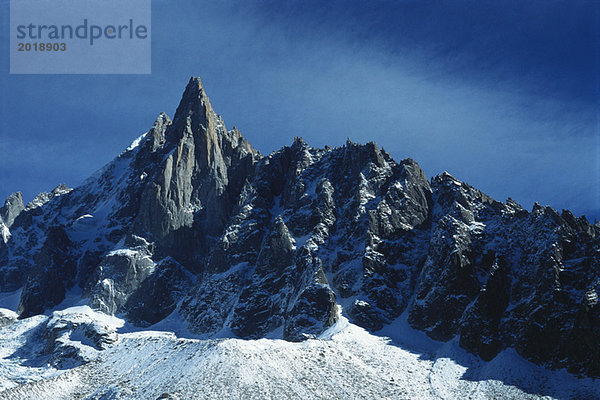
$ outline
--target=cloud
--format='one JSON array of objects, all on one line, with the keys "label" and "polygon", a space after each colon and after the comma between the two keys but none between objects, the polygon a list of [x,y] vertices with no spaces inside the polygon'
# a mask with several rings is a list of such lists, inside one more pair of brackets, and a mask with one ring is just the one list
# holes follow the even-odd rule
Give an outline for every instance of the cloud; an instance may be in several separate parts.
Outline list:
[{"label": "cloud", "polygon": [[[261,3],[231,5],[211,2],[200,5],[182,0],[153,3],[153,75],[145,77],[102,76],[80,77],[11,77],[8,83],[16,97],[1,134],[5,135],[12,124],[31,135],[31,142],[47,136],[46,143],[67,134],[78,136],[58,139],[55,152],[61,155],[62,161],[41,150],[35,159],[13,163],[42,169],[48,180],[56,179],[74,165],[69,184],[76,184],[151,125],[156,114],[163,110],[172,115],[189,75],[201,75],[214,107],[230,126],[237,125],[254,146],[265,154],[291,142],[293,136],[302,136],[314,146],[341,145],[347,137],[360,142],[374,140],[398,158],[411,157],[418,161],[430,177],[445,170],[502,200],[510,195],[528,207],[536,200],[557,208],[572,208],[577,213],[588,212],[600,204],[600,189],[590,190],[591,182],[600,182],[598,163],[597,93],[590,89],[596,75],[589,66],[589,41],[572,39],[593,37],[584,3],[569,7],[557,1],[530,5],[463,2],[331,3],[307,2],[304,6]],[[46,122],[26,121],[30,105],[39,105]],[[16,171],[9,180],[11,188],[20,185]],[[49,91],[50,100],[27,99]],[[28,146],[26,141],[11,141],[10,147]],[[61,109],[63,117],[51,115]]]},{"label": "cloud", "polygon": [[[587,211],[599,203],[597,192],[588,190],[590,181],[598,181],[595,104],[557,87],[539,87],[550,78],[550,71],[569,71],[570,66],[561,64],[521,76],[509,73],[517,65],[535,66],[537,62],[524,59],[525,48],[544,42],[543,37],[521,47],[514,60],[508,60],[488,74],[469,74],[487,63],[478,63],[468,68],[471,61],[488,54],[498,57],[499,50],[493,47],[508,35],[501,30],[486,51],[480,44],[467,43],[454,53],[444,50],[437,53],[428,50],[390,51],[389,36],[381,44],[377,35],[373,41],[351,41],[334,29],[330,32],[323,22],[311,23],[293,13],[282,17],[269,13],[262,20],[252,13],[248,19],[235,20],[223,42],[216,38],[216,46],[221,48],[222,82],[216,82],[213,74],[209,86],[234,86],[235,96],[213,97],[215,105],[225,116],[226,121],[235,120],[252,142],[263,151],[271,151],[289,142],[289,138],[295,135],[303,136],[313,145],[342,144],[347,135],[358,141],[375,140],[398,157],[414,157],[430,175],[446,170],[501,199],[512,196],[529,208],[535,200],[556,207]],[[563,79],[572,83],[580,79],[568,76]],[[307,30],[296,29],[294,25],[301,25]],[[435,48],[435,43],[429,43],[426,48]],[[233,46],[230,36],[238,38]],[[511,44],[518,39],[509,35]]]}]

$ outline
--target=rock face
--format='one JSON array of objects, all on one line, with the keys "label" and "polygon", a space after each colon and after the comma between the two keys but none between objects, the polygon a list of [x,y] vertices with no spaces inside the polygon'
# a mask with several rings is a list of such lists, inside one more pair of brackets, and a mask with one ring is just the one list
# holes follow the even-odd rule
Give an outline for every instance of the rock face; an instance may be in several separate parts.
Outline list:
[{"label": "rock face", "polygon": [[489,361],[504,347],[513,347],[530,360],[557,368],[566,367],[573,372],[598,376],[600,365],[595,361],[600,354],[600,342],[597,338],[600,331],[600,316],[597,304],[600,259],[599,232],[583,218],[575,218],[568,210],[560,214],[550,208],[536,205],[530,214],[513,201],[499,203],[466,184],[445,174],[433,179],[432,184],[434,204],[433,221],[428,253],[415,288],[415,297],[409,309],[409,320],[414,327],[425,330],[433,339],[446,340],[459,334],[461,346]]},{"label": "rock face", "polygon": [[501,203],[445,173],[430,180],[411,158],[397,162],[373,143],[362,145],[350,142],[339,148],[314,149],[297,137],[291,145],[264,157],[254,150],[237,129],[227,130],[222,119],[214,111],[198,78],[191,78],[173,119],[161,113],[150,130],[119,156],[74,190],[61,185],[24,206],[19,194],[12,195],[1,210],[3,240],[0,244],[0,290],[11,291],[23,287],[19,309],[21,319],[60,305],[67,293],[80,291],[91,306],[106,313],[125,315],[132,323],[146,327],[172,314],[180,316],[191,331],[207,337],[228,335],[246,338],[275,337],[296,341],[319,336],[343,314],[368,330],[376,332],[406,312],[412,326],[443,342],[458,336],[461,346],[488,361],[508,346],[534,362],[590,376],[600,376],[600,305],[600,227],[570,213],[536,205],[530,213],[511,200]]},{"label": "rock face", "polygon": [[10,310],[4,309],[0,309],[0,328],[2,328],[10,325],[17,321],[18,314]]},{"label": "rock face", "polygon": [[22,318],[42,313],[46,309],[59,304],[65,297],[67,289],[71,288],[74,284],[77,271],[75,258],[77,253],[74,242],[71,241],[63,227],[59,226],[51,226],[43,245],[40,250],[35,256],[35,266],[24,287],[17,311]]},{"label": "rock face", "polygon": [[10,239],[10,233],[9,229],[18,215],[23,211],[25,207],[23,201],[21,192],[17,192],[10,195],[5,201],[4,205],[0,209],[0,249],[5,248],[4,244]]},{"label": "rock face", "polygon": [[0,209],[0,218],[6,226],[6,227],[10,228],[13,223],[15,219],[25,208],[21,192],[17,192],[10,195],[5,201],[4,205]]},{"label": "rock face", "polygon": [[64,312],[57,311],[52,314],[44,325],[41,334],[44,340],[44,353],[50,356],[49,360],[56,368],[71,368],[94,359],[98,350],[103,350],[113,345],[118,340],[115,327],[100,319],[90,318],[91,313],[80,312],[76,311]]}]

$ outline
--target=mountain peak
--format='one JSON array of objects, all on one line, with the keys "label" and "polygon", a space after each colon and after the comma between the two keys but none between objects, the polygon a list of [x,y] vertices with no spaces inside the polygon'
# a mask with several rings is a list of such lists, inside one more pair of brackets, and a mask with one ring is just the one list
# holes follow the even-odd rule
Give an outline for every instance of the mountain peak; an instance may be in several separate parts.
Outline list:
[{"label": "mountain peak", "polygon": [[199,94],[204,93],[204,88],[202,83],[200,77],[194,77],[192,76],[188,82],[184,91],[184,93],[194,93]]},{"label": "mountain peak", "polygon": [[188,150],[194,153],[201,169],[207,168],[216,170],[220,170],[219,175],[224,174],[223,156],[221,147],[223,138],[227,132],[222,119],[215,113],[199,78],[192,77],[186,87],[176,111],[173,121],[173,133],[168,134],[167,141],[184,141]]},{"label": "mountain peak", "polygon": [[202,84],[201,78],[191,77],[183,92],[183,95],[175,113],[175,119],[182,116],[182,114],[189,110],[189,106],[199,103],[203,106],[206,102],[210,107],[210,102]]},{"label": "mountain peak", "polygon": [[[587,322],[600,320],[599,228],[536,204],[533,215],[499,202],[444,172],[429,183],[422,169],[410,158],[397,163],[373,142],[361,144],[351,142],[331,150],[314,149],[298,137],[291,146],[262,158],[236,129],[228,131],[223,120],[213,110],[199,78],[191,78],[172,121],[161,113],[139,150],[120,156],[74,191],[63,186],[37,197],[9,227],[0,209],[0,293],[20,290],[21,319],[78,299],[103,312],[121,315],[143,328],[164,321],[208,338],[231,334],[244,339],[274,337],[295,341],[320,336],[342,317],[372,332],[395,328],[398,317],[435,340],[454,340],[462,347],[488,361],[510,346],[529,360],[595,377],[600,376],[596,355],[600,354],[600,327]],[[83,327],[65,327],[64,334],[82,338]],[[74,352],[61,351],[56,359],[67,362]],[[38,336],[62,341],[57,334],[46,331]],[[12,204],[22,209],[21,195],[15,195]]]},{"label": "mountain peak", "polygon": [[195,86],[201,88],[203,87],[200,77],[196,77],[192,76],[191,78],[190,76],[190,82],[189,80],[188,86],[193,85],[191,86]]},{"label": "mountain peak", "polygon": [[174,120],[176,123],[179,121],[195,115],[198,116],[205,121],[210,113],[213,112],[210,102],[199,77],[191,77],[183,93],[182,98],[174,116]]}]

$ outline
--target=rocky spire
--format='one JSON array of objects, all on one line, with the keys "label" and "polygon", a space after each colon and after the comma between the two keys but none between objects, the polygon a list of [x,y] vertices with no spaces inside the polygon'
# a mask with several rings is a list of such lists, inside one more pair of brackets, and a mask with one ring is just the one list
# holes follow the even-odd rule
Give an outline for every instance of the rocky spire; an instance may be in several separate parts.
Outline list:
[{"label": "rocky spire", "polygon": [[157,118],[153,126],[149,132],[149,137],[151,141],[151,151],[153,152],[162,147],[166,140],[166,129],[172,122],[166,113],[162,112]]},{"label": "rocky spire", "polygon": [[194,114],[208,118],[207,114],[213,110],[208,97],[205,92],[200,78],[196,77],[191,77],[185,89],[180,102],[176,110],[174,121],[184,119]]},{"label": "rocky spire", "polygon": [[175,140],[180,141],[179,145],[181,148],[181,141],[188,142],[192,139],[197,166],[202,170],[210,170],[221,180],[227,180],[226,166],[224,162],[221,146],[222,137],[226,132],[225,126],[213,110],[208,97],[202,85],[200,78],[192,77],[188,83],[176,111],[173,122],[175,133],[168,135]]},{"label": "rocky spire", "polygon": [[3,205],[0,209],[0,217],[4,222],[7,227],[10,227],[13,223],[15,219],[25,208],[21,192],[15,192],[7,197]]},{"label": "rocky spire", "polygon": [[[164,151],[169,152],[154,181],[146,188],[137,220],[138,225],[137,234],[150,233],[152,238],[169,247],[175,243],[181,243],[183,253],[189,252],[193,249],[203,248],[206,236],[218,234],[226,222],[242,182],[249,171],[247,164],[252,163],[254,152],[237,130],[228,132],[221,118],[214,111],[199,78],[192,77],[186,87],[172,123],[163,118],[155,126],[158,136],[152,139],[158,145],[165,139]],[[193,227],[194,232],[199,232],[195,239],[187,232]],[[168,124],[166,131],[161,130]]]}]

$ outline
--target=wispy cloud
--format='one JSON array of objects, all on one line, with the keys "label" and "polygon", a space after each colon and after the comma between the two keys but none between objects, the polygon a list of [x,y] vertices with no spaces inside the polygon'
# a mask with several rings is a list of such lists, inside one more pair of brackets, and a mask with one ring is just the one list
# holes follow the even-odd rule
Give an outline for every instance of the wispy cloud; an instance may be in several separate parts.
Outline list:
[{"label": "wispy cloud", "polygon": [[[588,2],[565,7],[564,2],[530,4],[465,2],[334,3],[304,2],[304,7],[271,3],[227,5],[177,0],[153,3],[153,75],[148,77],[91,77],[11,78],[8,86],[27,90],[16,94],[9,120],[17,126],[30,132],[32,139],[42,137],[42,125],[51,139],[67,132],[68,124],[58,123],[50,111],[67,110],[73,124],[79,126],[77,143],[88,164],[70,153],[66,137],[55,151],[64,155],[65,161],[49,160],[42,150],[30,165],[55,163],[54,171],[47,167],[44,173],[57,175],[67,165],[79,165],[72,184],[90,174],[94,161],[99,165],[151,124],[155,113],[174,110],[182,89],[190,75],[201,75],[215,108],[229,125],[235,124],[263,154],[290,143],[293,136],[302,136],[314,146],[342,144],[348,136],[357,141],[375,140],[397,158],[414,157],[430,176],[446,170],[502,200],[511,196],[529,208],[534,200],[560,208],[571,208],[580,213],[597,208],[600,203],[598,158],[597,91],[589,90],[596,80],[586,43],[573,42],[576,37],[595,37],[589,25]],[[26,115],[27,94],[50,89],[50,101],[40,103],[47,118],[46,124],[17,121]],[[104,146],[88,143],[102,135]],[[11,188],[23,183],[11,180]]]}]

